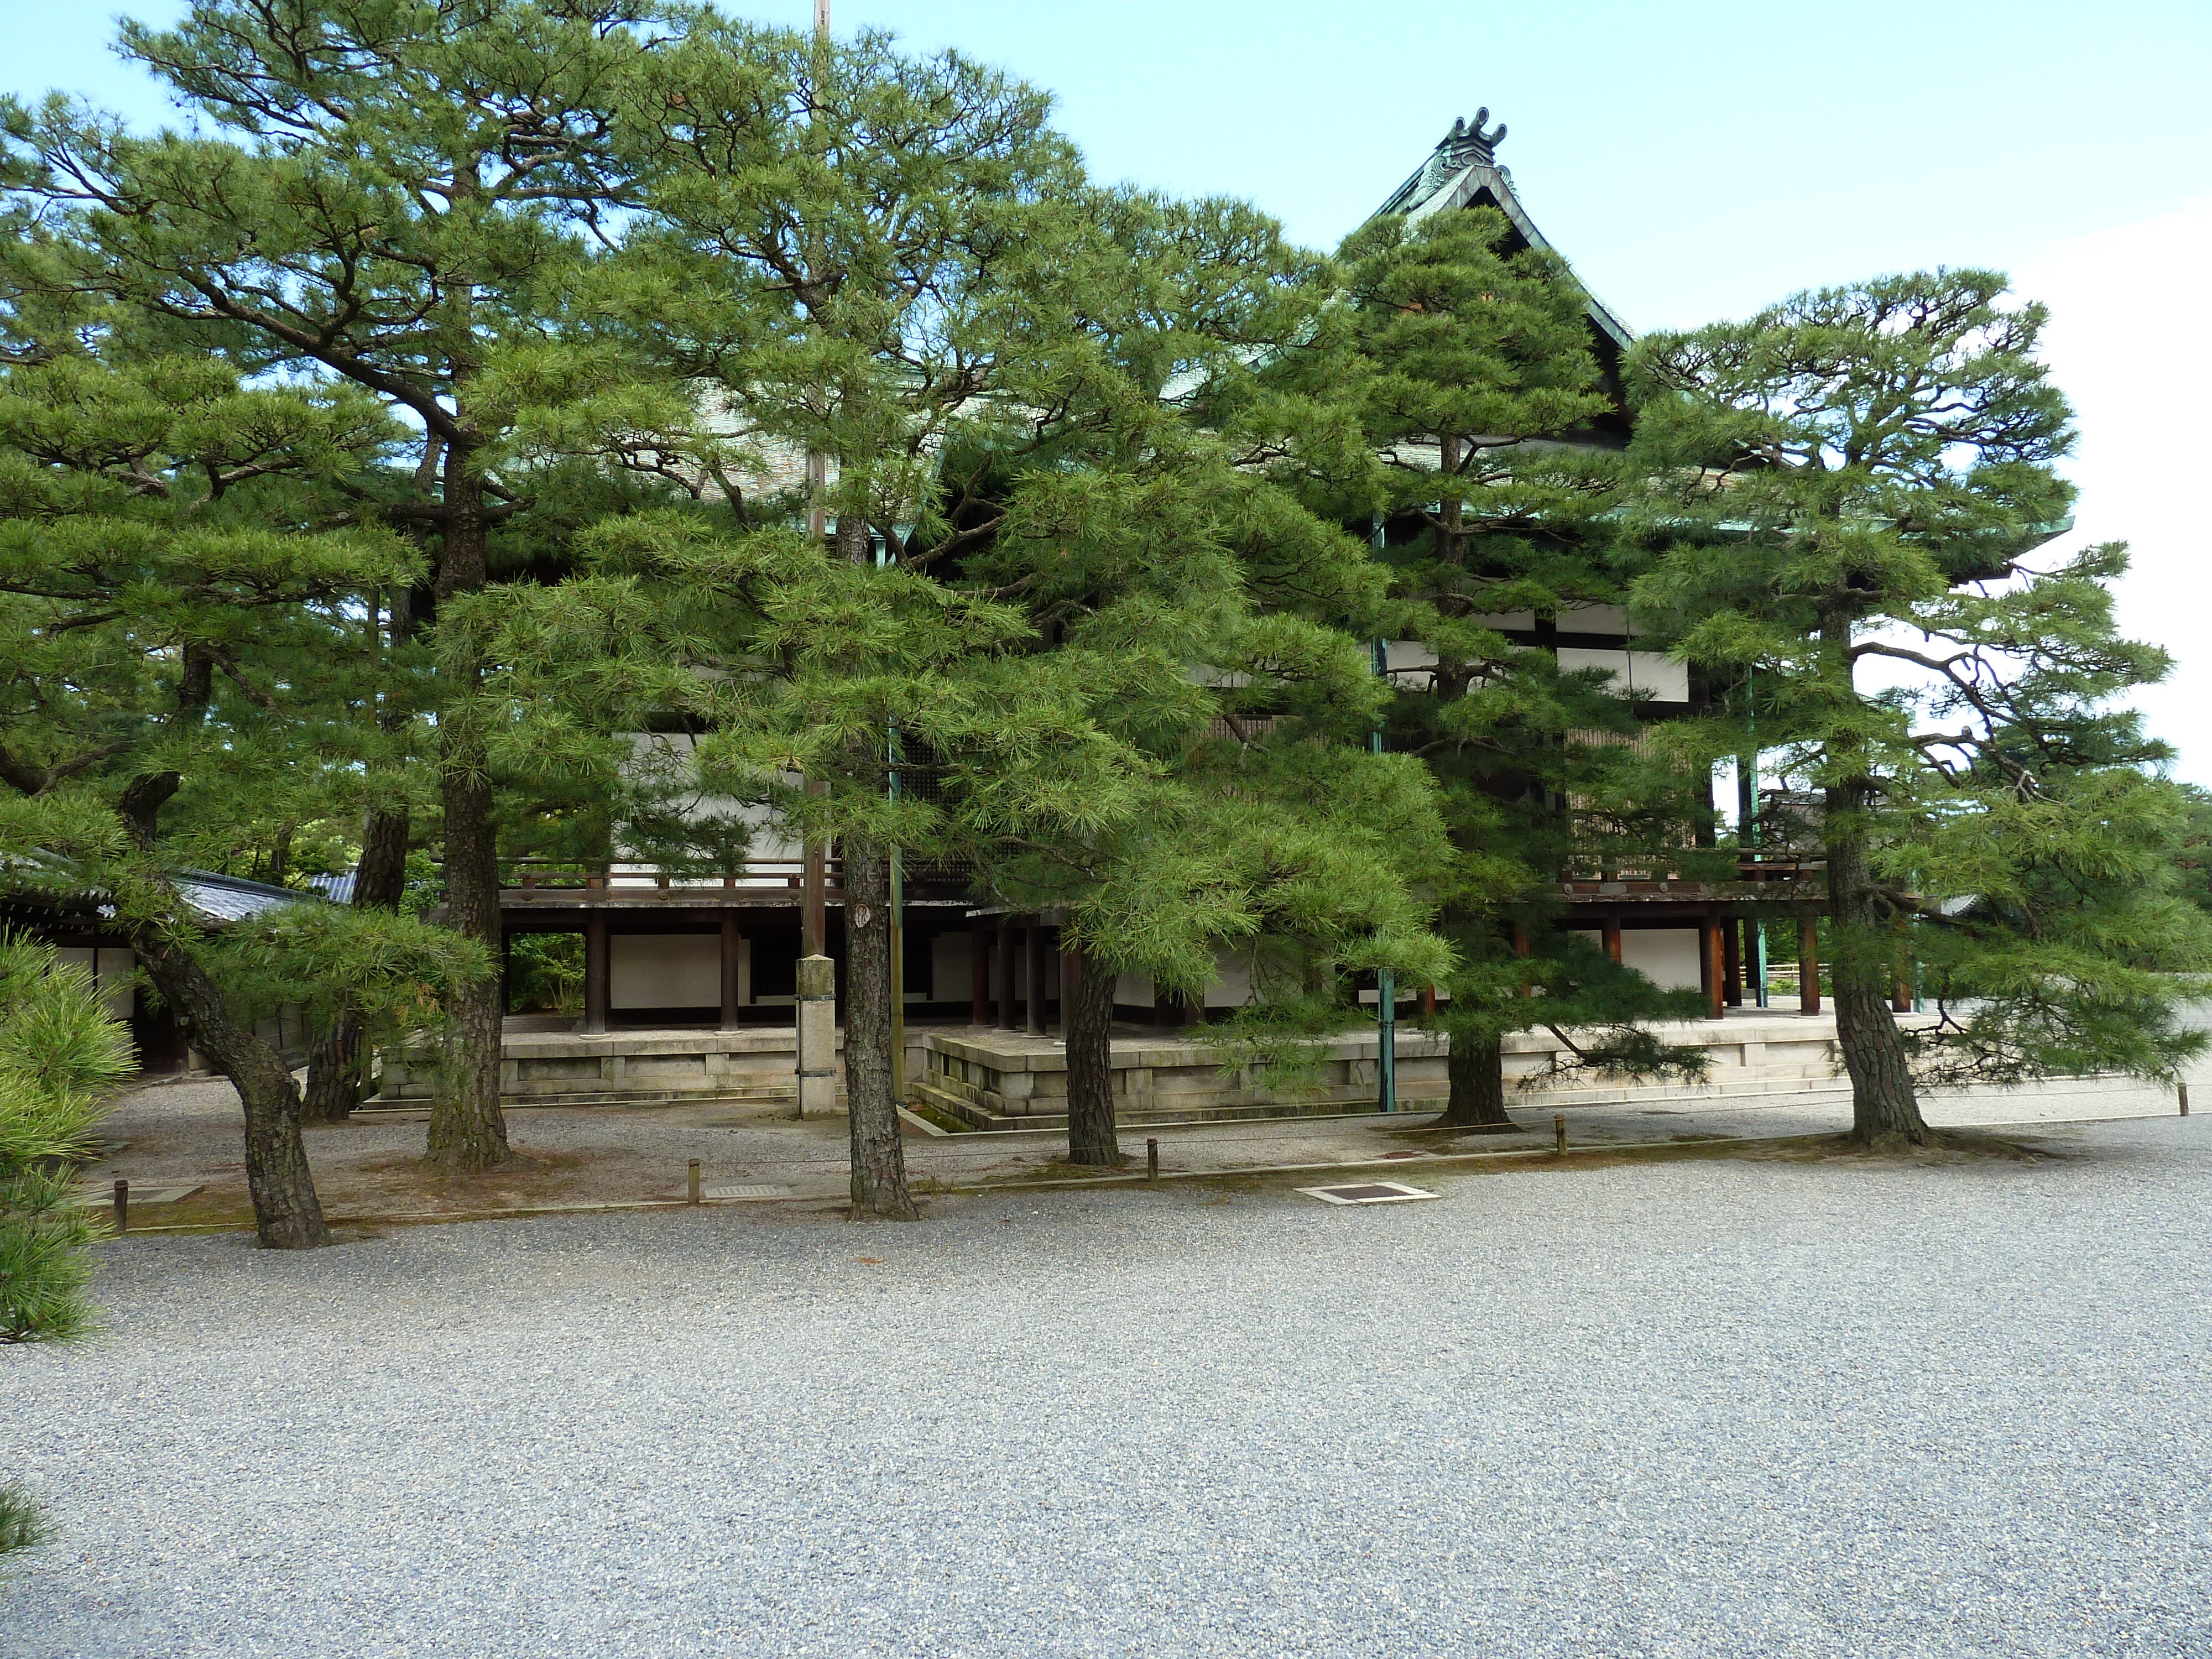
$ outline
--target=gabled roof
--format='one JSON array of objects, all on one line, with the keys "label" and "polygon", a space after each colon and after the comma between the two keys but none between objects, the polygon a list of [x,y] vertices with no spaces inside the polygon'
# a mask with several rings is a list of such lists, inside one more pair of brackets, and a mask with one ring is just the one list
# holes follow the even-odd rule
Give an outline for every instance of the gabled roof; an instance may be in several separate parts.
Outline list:
[{"label": "gabled roof", "polygon": [[[1558,254],[1519,202],[1509,172],[1496,163],[1495,149],[1508,131],[1502,122],[1491,132],[1482,131],[1490,111],[1480,108],[1472,124],[1458,118],[1424,162],[1378,209],[1375,216],[1400,213],[1414,221],[1438,212],[1485,204],[1499,210],[1528,246]],[[1626,349],[1634,337],[1632,331],[1584,288],[1588,313],[1595,328],[1618,349]]]}]

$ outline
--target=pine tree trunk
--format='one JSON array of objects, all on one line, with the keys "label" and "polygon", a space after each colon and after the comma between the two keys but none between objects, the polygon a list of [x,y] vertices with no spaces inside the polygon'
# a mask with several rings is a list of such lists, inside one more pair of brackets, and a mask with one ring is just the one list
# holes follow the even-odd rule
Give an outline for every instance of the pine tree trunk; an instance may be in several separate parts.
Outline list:
[{"label": "pine tree trunk", "polygon": [[274,1249],[312,1249],[331,1243],[301,1133],[301,1101],[289,1069],[273,1047],[231,1018],[212,980],[187,951],[156,928],[140,929],[132,938],[137,957],[165,1001],[185,1027],[193,1046],[235,1085],[244,1111],[247,1176],[259,1244]]},{"label": "pine tree trunk", "polygon": [[335,1125],[347,1122],[360,1097],[360,1066],[362,1031],[362,1021],[350,1009],[341,1007],[334,1017],[330,1029],[309,1045],[307,1082],[302,1102],[302,1122],[317,1125]]},{"label": "pine tree trunk", "polygon": [[1117,1166],[1123,1159],[1118,1143],[1110,1061],[1110,1034],[1116,975],[1103,963],[1085,952],[1072,996],[1063,985],[1066,1009],[1064,1024],[1067,1062],[1069,1163],[1086,1166]]},{"label": "pine tree trunk", "polygon": [[[360,1102],[362,1082],[362,1022],[353,1008],[341,1004],[330,1030],[310,1048],[307,1085],[302,1107],[303,1121],[312,1124],[343,1124]],[[352,902],[361,908],[395,908],[403,893],[409,818],[404,810],[396,813],[372,810],[368,816],[362,859],[356,870]]]},{"label": "pine tree trunk", "polygon": [[[497,973],[454,986],[447,997],[444,1061],[433,1107],[427,1150],[429,1163],[447,1174],[474,1174],[495,1167],[511,1156],[499,1093],[504,998]],[[465,743],[477,757],[475,767],[449,754],[443,784],[447,926],[481,944],[496,958],[500,939],[499,895],[491,808],[492,788],[482,771],[481,744]]]},{"label": "pine tree trunk", "polygon": [[1863,839],[1849,832],[1868,799],[1864,785],[1846,784],[1826,791],[1828,882],[1834,944],[1831,969],[1838,1044],[1853,1090],[1852,1145],[1871,1149],[1927,1144],[1931,1136],[1920,1112],[1905,1048],[1889,1005],[1895,974],[1892,951],[1893,931],[1867,869]]},{"label": "pine tree trunk", "polygon": [[1501,1041],[1495,1037],[1482,1037],[1453,1032],[1447,1061],[1449,1091],[1446,1109],[1437,1121],[1439,1126],[1492,1130],[1515,1130],[1522,1127],[1508,1114],[1504,1103]]},{"label": "pine tree trunk", "polygon": [[848,961],[844,1054],[851,1144],[851,1190],[854,1214],[913,1221],[920,1215],[908,1189],[901,1126],[893,1094],[890,866],[885,850],[854,836],[843,842]]},{"label": "pine tree trunk", "polygon": [[[447,926],[481,945],[495,962],[501,954],[501,919],[494,803],[484,744],[473,730],[468,705],[477,696],[481,664],[449,659],[441,674],[441,709],[445,726],[441,761]],[[428,1137],[428,1160],[447,1174],[476,1174],[505,1162],[511,1154],[498,1093],[505,994],[496,973],[455,986],[447,997],[446,1050]],[[471,452],[464,444],[448,443],[444,458],[444,521],[437,591],[440,600],[483,588],[487,572],[483,484],[470,473]]]}]

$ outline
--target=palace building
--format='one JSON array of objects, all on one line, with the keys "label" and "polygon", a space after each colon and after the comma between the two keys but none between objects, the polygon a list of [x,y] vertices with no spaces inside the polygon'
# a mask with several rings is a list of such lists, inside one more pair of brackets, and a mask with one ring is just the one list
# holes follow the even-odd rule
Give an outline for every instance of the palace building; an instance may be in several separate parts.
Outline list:
[{"label": "palace building", "polygon": [[[556,932],[584,939],[583,1014],[512,1017],[504,1066],[511,1099],[553,1101],[655,1092],[788,1093],[792,1084],[799,958],[819,950],[842,969],[842,895],[835,857],[808,862],[799,847],[768,842],[740,875],[702,883],[620,862],[593,869],[514,863],[501,899],[508,938]],[[977,1124],[1050,1121],[1062,966],[1054,917],[979,908],[961,870],[908,866],[903,882],[902,969],[908,1090],[947,1115]],[[1668,868],[1569,870],[1560,889],[1572,926],[1664,987],[1704,986],[1715,1017],[1745,998],[1748,951],[1738,949],[1745,917],[1780,909],[1808,915],[1821,896],[1813,872],[1784,860],[1745,865],[1734,883],[1686,882]],[[1182,1028],[1245,1001],[1249,988],[1236,963],[1227,961],[1200,1007],[1156,994],[1148,980],[1123,978],[1115,1007],[1133,1045],[1125,1078],[1134,1122],[1154,1112],[1282,1109],[1260,1091],[1222,1083],[1217,1063]],[[1564,666],[1610,671],[1648,721],[1665,720],[1697,707],[1697,691],[1683,664],[1637,647],[1620,608],[1596,605],[1550,617],[1523,613],[1492,619],[1513,641],[1555,651]],[[1550,248],[1495,155],[1504,128],[1485,131],[1487,112],[1453,127],[1377,211],[1419,217],[1481,206],[1502,212],[1521,245]],[[1625,441],[1628,428],[1620,368],[1632,334],[1616,315],[1593,297],[1587,307],[1592,345],[1619,411],[1600,420],[1595,441]],[[1374,1096],[1376,1037],[1347,1039],[1308,1105],[1339,1110]],[[1437,1040],[1411,1030],[1397,1037],[1399,1092],[1410,1101],[1443,1093],[1443,1050]],[[1419,688],[1435,659],[1402,641],[1388,645],[1387,670],[1399,684]],[[390,1068],[386,1094],[403,1097],[428,1087],[403,1064]]]}]

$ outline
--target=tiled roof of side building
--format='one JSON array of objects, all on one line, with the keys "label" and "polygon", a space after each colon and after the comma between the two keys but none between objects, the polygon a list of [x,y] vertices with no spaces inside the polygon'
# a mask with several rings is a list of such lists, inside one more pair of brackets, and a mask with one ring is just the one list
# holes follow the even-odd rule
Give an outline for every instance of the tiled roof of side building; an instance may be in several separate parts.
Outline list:
[{"label": "tiled roof of side building", "polygon": [[203,871],[179,872],[174,881],[179,895],[192,909],[207,921],[216,923],[247,920],[287,903],[320,902],[320,896],[313,891],[289,889]]}]

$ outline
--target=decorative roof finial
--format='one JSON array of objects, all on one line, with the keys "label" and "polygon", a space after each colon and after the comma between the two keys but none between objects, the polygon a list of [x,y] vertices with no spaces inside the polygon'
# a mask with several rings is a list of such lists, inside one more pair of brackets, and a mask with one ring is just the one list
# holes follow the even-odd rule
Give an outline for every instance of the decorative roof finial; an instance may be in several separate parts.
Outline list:
[{"label": "decorative roof finial", "polygon": [[1486,106],[1479,108],[1472,122],[1455,118],[1450,129],[1436,148],[1448,168],[1455,170],[1473,163],[1495,165],[1494,149],[1506,135],[1507,128],[1501,121],[1494,131],[1486,133],[1483,130],[1491,112]]}]

